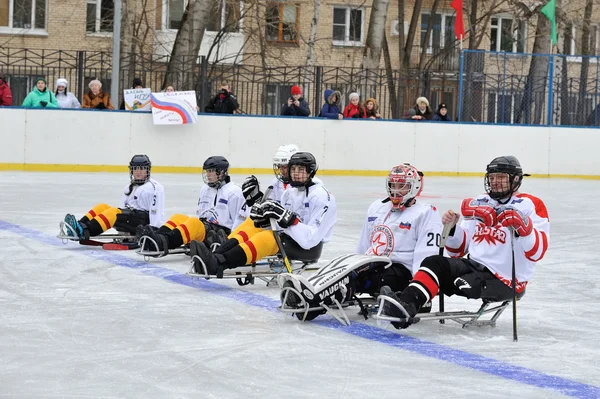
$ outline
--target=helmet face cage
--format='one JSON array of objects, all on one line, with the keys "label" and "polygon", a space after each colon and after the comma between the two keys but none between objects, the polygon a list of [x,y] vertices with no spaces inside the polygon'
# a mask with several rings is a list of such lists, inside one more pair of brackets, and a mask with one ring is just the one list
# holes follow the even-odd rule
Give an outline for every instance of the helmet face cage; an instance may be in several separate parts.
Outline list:
[{"label": "helmet face cage", "polygon": [[[130,162],[129,166],[130,176],[130,180],[132,184],[137,185],[142,185],[146,183],[150,179],[151,171],[151,163],[149,158],[145,155],[135,155]],[[146,173],[145,173],[143,178],[136,178],[133,171],[139,171],[144,169]]]},{"label": "helmet face cage", "polygon": [[[484,181],[484,186],[486,191],[491,198],[498,201],[505,199],[510,199],[513,193],[517,191],[521,185],[523,177],[522,169],[517,159],[512,156],[508,156],[504,157],[500,157],[495,159],[487,166]],[[502,179],[502,175],[508,177],[499,182],[495,179]]]},{"label": "helmet face cage", "polygon": [[386,180],[386,188],[389,198],[392,203],[392,209],[396,210],[401,209],[411,200],[421,193],[423,186],[423,178],[421,173],[414,167],[408,164],[404,164],[392,168]]},{"label": "helmet face cage", "polygon": [[[288,175],[287,167],[290,159],[297,151],[298,153],[298,148],[294,143],[289,145],[283,145],[278,148],[273,157],[273,171],[276,178],[285,184],[289,184],[290,182]],[[284,166],[285,168],[283,171],[281,170]]]},{"label": "helmet face cage", "polygon": [[[288,164],[287,173],[287,177],[289,184],[293,187],[298,187],[305,186],[309,185],[315,175],[318,168],[316,160],[312,154],[305,152],[298,152],[292,156]],[[293,166],[304,166],[306,171],[307,177],[304,182],[294,181],[292,178],[292,170]]]}]

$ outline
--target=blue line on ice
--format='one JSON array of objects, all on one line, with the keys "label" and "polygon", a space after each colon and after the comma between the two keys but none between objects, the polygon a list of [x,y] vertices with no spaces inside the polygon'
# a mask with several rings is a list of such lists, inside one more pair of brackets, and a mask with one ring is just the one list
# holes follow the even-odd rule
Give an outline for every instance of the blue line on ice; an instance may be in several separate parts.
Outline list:
[{"label": "blue line on ice", "polygon": [[[360,323],[344,326],[332,319],[325,319],[311,322],[317,324],[362,338],[451,363],[460,366],[528,385],[557,391],[566,395],[579,398],[600,398],[600,387],[590,385],[540,372],[445,346]],[[138,270],[145,274],[161,278],[171,282],[195,288],[270,311],[276,311],[279,302],[271,298],[204,280],[193,280],[188,276],[175,271],[106,251],[86,251],[81,253],[87,256],[105,261],[112,264]],[[0,230],[59,247],[63,245],[57,238],[37,231],[0,220]]]}]

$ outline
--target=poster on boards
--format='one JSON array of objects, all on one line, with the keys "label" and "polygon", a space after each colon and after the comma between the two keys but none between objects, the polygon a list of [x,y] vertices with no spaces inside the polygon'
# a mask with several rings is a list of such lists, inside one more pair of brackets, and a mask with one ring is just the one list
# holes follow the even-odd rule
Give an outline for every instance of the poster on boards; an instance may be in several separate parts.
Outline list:
[{"label": "poster on boards", "polygon": [[195,91],[183,91],[179,92],[166,92],[152,93],[151,98],[153,121],[155,125],[173,125],[197,123],[197,108],[196,95]]}]

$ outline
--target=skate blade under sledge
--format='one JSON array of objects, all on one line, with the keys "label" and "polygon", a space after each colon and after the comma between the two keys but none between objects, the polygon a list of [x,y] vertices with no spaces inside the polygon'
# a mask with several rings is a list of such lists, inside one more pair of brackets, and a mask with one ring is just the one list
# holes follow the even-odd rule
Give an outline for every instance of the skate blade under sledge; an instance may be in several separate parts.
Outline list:
[{"label": "skate blade under sledge", "polygon": [[116,234],[103,234],[86,239],[78,237],[76,233],[71,226],[62,221],[60,223],[60,232],[56,237],[62,240],[63,244],[67,244],[69,241],[78,242],[82,245],[97,246],[102,246],[108,243],[121,243],[126,240],[135,239],[134,235],[120,233]]},{"label": "skate blade under sledge", "polygon": [[163,257],[167,255],[180,254],[189,254],[189,247],[186,246],[173,249],[169,249],[166,251],[158,249],[158,245],[154,239],[148,236],[142,236],[138,243],[138,247],[135,251],[136,254],[143,256],[145,261],[148,262],[152,258],[159,258]]},{"label": "skate blade under sledge", "polygon": [[[193,278],[216,279],[230,279],[235,278],[238,284],[242,286],[255,283],[256,279],[262,280],[269,286],[277,285],[277,277],[284,273],[288,272],[280,257],[275,256],[271,256],[264,258],[260,261],[252,265],[243,266],[224,270],[222,276],[208,274],[207,268],[203,261],[198,255],[192,257],[192,265],[187,275]],[[300,273],[307,269],[308,264],[295,261],[290,261],[293,273]],[[203,273],[199,273],[194,270],[194,260],[198,260],[203,267]]]},{"label": "skate blade under sledge", "polygon": [[[498,302],[494,302],[484,301],[477,311],[462,311],[434,312],[417,316],[411,318],[402,305],[392,298],[384,295],[379,295],[379,309],[374,319],[392,322],[398,322],[403,323],[408,321],[412,323],[416,323],[420,321],[450,320],[456,322],[464,328],[471,326],[488,326],[495,327],[497,320],[510,303],[510,301]],[[383,313],[384,309],[384,305],[386,301],[391,305],[399,309],[407,318],[394,317]],[[489,319],[479,320],[483,315],[492,315]]]}]

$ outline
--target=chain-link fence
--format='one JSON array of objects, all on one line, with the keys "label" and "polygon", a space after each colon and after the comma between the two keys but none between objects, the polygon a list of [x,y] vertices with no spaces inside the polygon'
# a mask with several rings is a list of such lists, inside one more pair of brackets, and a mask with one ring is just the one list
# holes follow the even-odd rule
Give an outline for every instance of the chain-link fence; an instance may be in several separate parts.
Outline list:
[{"label": "chain-link fence", "polygon": [[551,125],[600,126],[600,56],[579,56],[473,51],[466,50],[461,55],[460,67],[459,102],[458,120],[465,122],[480,122],[510,124]]}]

